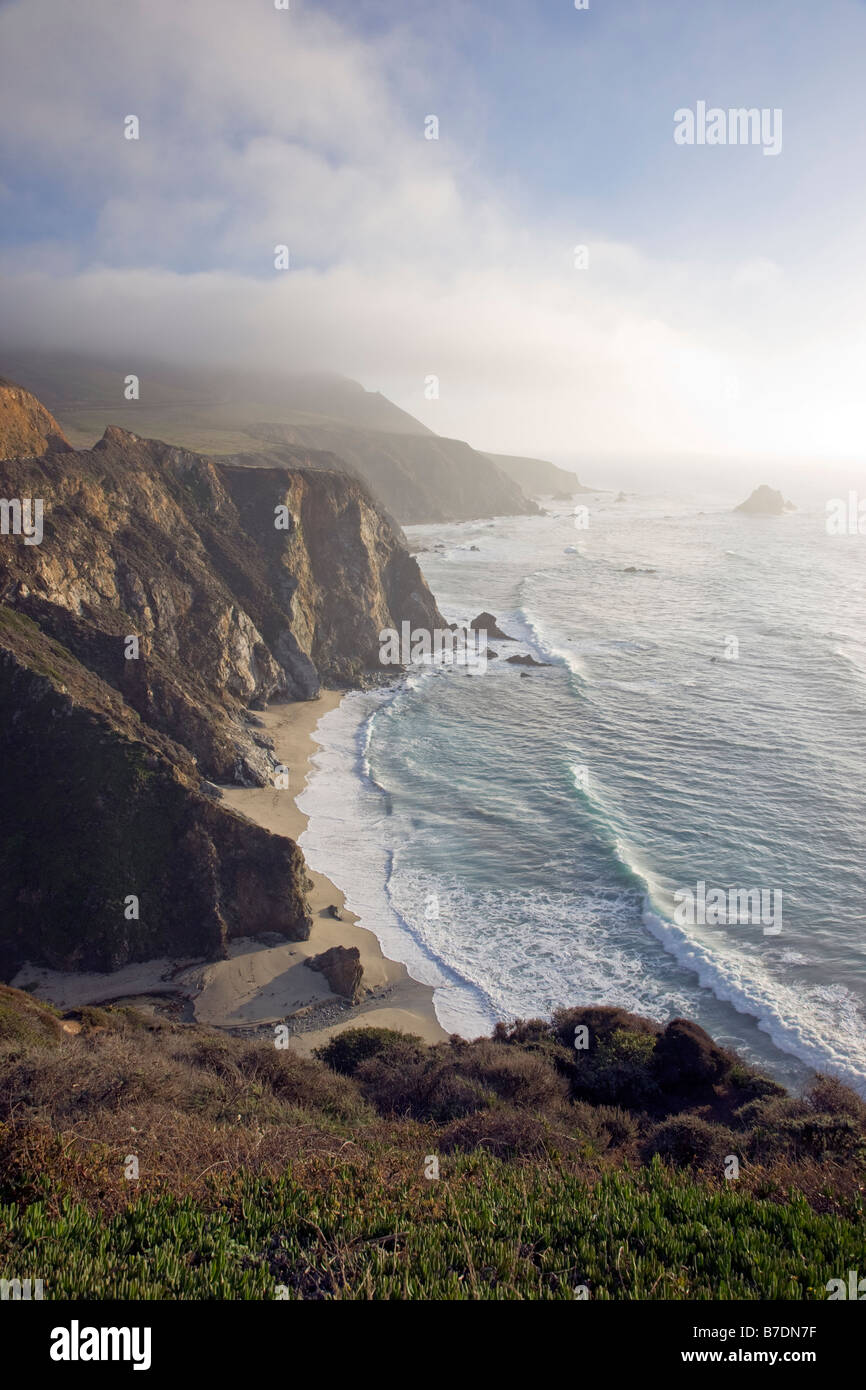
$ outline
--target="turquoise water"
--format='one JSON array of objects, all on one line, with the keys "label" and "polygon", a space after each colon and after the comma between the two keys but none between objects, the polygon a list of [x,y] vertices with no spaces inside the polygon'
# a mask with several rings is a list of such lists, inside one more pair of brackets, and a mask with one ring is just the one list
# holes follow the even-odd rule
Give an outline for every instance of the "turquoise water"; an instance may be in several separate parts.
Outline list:
[{"label": "turquoise water", "polygon": [[[323,746],[301,804],[312,818],[302,843],[313,866],[331,875],[387,950],[437,989],[436,1009],[445,1027],[474,1036],[499,1018],[545,1014],[562,1004],[613,1003],[662,1019],[686,1014],[793,1085],[812,1067],[834,1070],[866,1091],[866,806],[862,774],[866,732],[865,541],[826,535],[823,506],[778,518],[750,519],[714,498],[639,497],[617,504],[609,497],[589,497],[590,527],[577,530],[569,506],[552,504],[544,517],[407,529],[428,580],[448,620],[464,620],[487,608],[519,642],[491,644],[502,654],[482,674],[418,670],[389,691],[352,695],[318,726]],[[675,894],[703,880],[709,887],[771,890],[781,904],[781,933],[766,935],[759,923],[675,925]],[[516,650],[552,664],[525,677],[503,658]]]}]

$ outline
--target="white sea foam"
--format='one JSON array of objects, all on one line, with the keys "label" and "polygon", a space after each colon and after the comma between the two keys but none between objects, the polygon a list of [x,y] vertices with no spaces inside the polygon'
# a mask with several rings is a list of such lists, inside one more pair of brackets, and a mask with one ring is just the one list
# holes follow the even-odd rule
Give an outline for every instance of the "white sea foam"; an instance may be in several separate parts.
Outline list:
[{"label": "white sea foam", "polygon": [[744,1015],[750,1016],[781,1051],[791,1054],[812,1068],[837,1074],[866,1096],[866,1025],[857,997],[842,984],[807,987],[787,984],[770,976],[755,956],[707,944],[690,936],[689,932],[658,914],[647,899],[642,917],[647,927],[678,962],[696,973],[702,986]]},{"label": "white sea foam", "polygon": [[[561,701],[549,729],[534,706],[551,750],[564,740],[561,789],[534,783],[541,852],[526,869],[501,850],[501,876],[475,882],[477,868],[500,842],[504,803],[512,793],[486,778],[492,746],[474,725],[470,705],[448,706],[449,679],[414,672],[396,691],[350,696],[320,726],[325,743],[301,803],[311,820],[302,842],[312,865],[330,874],[387,952],[436,989],[436,1011],[446,1027],[465,1033],[487,1031],[494,1017],[546,1013],[559,1004],[614,1003],[658,1017],[685,1013],[723,1037],[743,1038],[759,1059],[788,1079],[786,1058],[837,1073],[866,1089],[866,1034],[859,861],[836,866],[862,824],[862,795],[838,722],[846,716],[819,612],[837,612],[838,584],[831,568],[823,593],[820,555],[734,554],[747,565],[724,564],[725,542],[747,548],[738,520],[725,513],[663,524],[660,508],[647,527],[637,499],[630,508],[610,508],[581,555],[563,554],[564,520],[515,517],[484,524],[484,551],[460,551],[482,523],[440,528],[447,550],[419,557],[446,610],[460,621],[486,608],[538,659],[562,665],[581,681],[581,691],[554,676],[542,686]],[[671,869],[696,855],[729,871],[793,874],[810,913],[786,916],[785,937],[769,941],[676,927],[666,909]],[[471,768],[479,739],[486,750],[468,784],[429,772],[410,808],[375,781],[376,766],[417,781],[430,708],[442,691],[445,748]],[[502,734],[517,769],[524,768],[522,719],[543,683],[514,681],[514,668],[493,660],[488,677],[503,704]],[[728,630],[743,636],[741,663],[694,664]],[[858,665],[857,611],[839,611],[838,659]],[[604,771],[605,785],[568,790],[582,764]],[[635,586],[623,567],[648,564],[656,570],[652,586]],[[420,836],[441,837],[434,874],[427,868]],[[804,710],[819,709],[821,718],[796,722],[798,689]],[[479,861],[466,857],[467,830],[474,824]],[[576,873],[572,839],[593,868]],[[822,786],[807,780],[820,767],[835,769]],[[401,701],[405,722],[386,709],[391,700]],[[822,802],[811,818],[810,786]],[[514,707],[520,684],[527,698]]]},{"label": "white sea foam", "polygon": [[[387,814],[386,796],[370,772],[369,749],[375,714],[399,692],[393,687],[386,691],[348,694],[337,708],[325,715],[315,730],[320,749],[312,758],[313,770],[297,803],[309,821],[299,841],[311,869],[328,875],[345,894],[348,908],[359,916],[360,924],[374,932],[387,956],[404,964],[414,978],[456,997],[461,994],[461,980],[441,963],[394,906],[389,895],[392,849],[382,826]],[[470,983],[462,987],[469,1003],[455,1004],[458,1014],[479,1012]]]}]

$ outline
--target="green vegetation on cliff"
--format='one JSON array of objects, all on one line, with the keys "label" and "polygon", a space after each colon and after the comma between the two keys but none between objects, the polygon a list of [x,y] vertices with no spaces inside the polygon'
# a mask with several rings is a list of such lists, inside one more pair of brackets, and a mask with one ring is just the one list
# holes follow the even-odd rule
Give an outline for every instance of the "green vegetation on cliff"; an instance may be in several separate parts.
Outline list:
[{"label": "green vegetation on cliff", "polygon": [[[262,1041],[243,1041],[117,1009],[68,1016],[78,1035],[58,1037],[54,1014],[41,1037],[32,1034],[36,1001],[7,990],[0,1011],[19,1012],[23,1029],[0,1031],[0,1276],[44,1277],[47,1298],[440,1299],[825,1299],[827,1281],[866,1264],[864,1209],[866,1107],[831,1078],[818,1078],[806,1097],[791,1097],[682,1020],[662,1028],[615,1009],[562,1010],[551,1023],[527,1021],[473,1042],[455,1038],[436,1047],[385,1029],[343,1031],[313,1060]],[[590,1046],[579,1054],[571,1044],[576,1027],[587,1026]],[[139,1177],[127,1177],[134,1156]]]}]

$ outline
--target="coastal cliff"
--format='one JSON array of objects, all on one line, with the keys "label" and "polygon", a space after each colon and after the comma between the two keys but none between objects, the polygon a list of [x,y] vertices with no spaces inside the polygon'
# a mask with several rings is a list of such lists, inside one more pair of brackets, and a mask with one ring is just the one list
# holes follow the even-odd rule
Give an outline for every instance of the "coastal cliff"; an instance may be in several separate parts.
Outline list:
[{"label": "coastal cliff", "polygon": [[[313,699],[322,683],[363,685],[378,671],[378,630],[405,621],[428,627],[443,625],[434,600],[396,529],[360,481],[331,470],[237,468],[111,427],[90,451],[71,451],[35,398],[16,387],[18,412],[0,454],[49,441],[47,452],[0,462],[0,496],[43,502],[42,538],[11,533],[0,536],[0,743],[8,790],[0,811],[0,871],[10,889],[0,927],[0,972],[8,976],[24,958],[56,967],[108,969],[159,955],[224,955],[229,938],[268,931],[303,940],[310,927],[303,856],[291,840],[269,834],[223,806],[213,781],[262,786],[273,780],[276,759],[252,712],[273,700]],[[37,424],[22,434],[22,416]]]},{"label": "coastal cliff", "polygon": [[0,377],[0,459],[41,455],[47,449],[62,450],[72,448],[55,419],[36,397],[7,379]]},{"label": "coastal cliff", "polygon": [[489,454],[489,458],[530,497],[549,495],[571,496],[593,491],[582,483],[574,472],[560,467],[546,460],[507,455]]},{"label": "coastal cliff", "polygon": [[116,366],[70,353],[34,354],[9,348],[4,360],[20,381],[51,407],[74,445],[85,448],[122,414],[124,422],[139,436],[157,437],[180,447],[228,460],[235,456],[258,464],[261,456],[270,456],[275,466],[292,466],[305,454],[337,456],[341,468],[364,482],[378,502],[402,523],[453,522],[502,515],[535,515],[539,510],[515,478],[513,466],[534,461],[510,460],[511,468],[461,440],[441,436],[377,392],[367,391],[357,382],[332,374],[291,374],[205,369],[141,360],[142,399],[123,400]]},{"label": "coastal cliff", "polygon": [[501,467],[497,459],[472,448],[468,443],[427,432],[414,434],[352,429],[345,425],[317,422],[315,426],[304,424],[264,424],[250,427],[250,435],[260,442],[259,447],[272,448],[282,445],[332,450],[369,484],[377,498],[404,524],[452,522],[502,515],[534,515],[540,510],[508,469]]}]

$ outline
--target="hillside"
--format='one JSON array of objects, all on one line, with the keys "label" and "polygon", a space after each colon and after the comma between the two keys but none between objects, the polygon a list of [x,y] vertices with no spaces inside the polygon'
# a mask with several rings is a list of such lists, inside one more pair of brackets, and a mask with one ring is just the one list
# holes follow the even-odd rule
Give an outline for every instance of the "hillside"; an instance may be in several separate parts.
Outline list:
[{"label": "hillside", "polygon": [[[345,1031],[312,1060],[274,1046],[273,1035],[244,1041],[120,1008],[58,1014],[26,996],[0,987],[0,1273],[45,1271],[45,1298],[533,1300],[826,1300],[828,1282],[863,1266],[864,1105],[829,1078],[818,1078],[804,1098],[790,1097],[683,1019],[661,1026],[617,1009],[560,1009],[551,1022],[519,1021],[473,1043],[455,1037],[436,1046],[384,1029]],[[590,1046],[582,1053],[572,1045],[577,1027],[586,1027]]]},{"label": "hillside", "polygon": [[440,437],[377,392],[366,391],[357,381],[321,374],[298,376],[181,368],[150,362],[137,363],[141,395],[135,402],[123,399],[123,374],[114,366],[64,354],[49,355],[9,351],[7,370],[48,403],[76,447],[89,447],[108,425],[122,424],[139,436],[158,437],[182,448],[219,456],[254,455],[280,445],[337,455],[353,473],[365,480],[384,507],[401,523],[467,520],[490,515],[533,514],[538,510],[513,479],[488,456],[460,441]]},{"label": "hillside", "polygon": [[253,426],[249,433],[264,447],[282,444],[331,451],[368,482],[376,496],[399,521],[406,524],[455,521],[500,515],[534,514],[538,509],[516,482],[490,459],[463,442],[429,434],[408,435],[354,430],[331,424],[268,424]]},{"label": "hillside", "polygon": [[[107,969],[164,953],[220,954],[230,937],[271,930],[295,938],[309,934],[303,859],[293,842],[263,831],[222,806],[213,781],[263,785],[274,779],[275,758],[251,711],[274,699],[312,699],[323,682],[354,686],[380,678],[378,631],[406,620],[430,628],[443,625],[434,600],[400,536],[363,484],[329,468],[248,469],[224,464],[110,427],[91,451],[63,451],[0,463],[0,490],[6,498],[41,498],[44,503],[44,538],[30,546],[21,535],[3,536],[0,557],[0,749],[9,790],[0,807],[0,873],[18,889],[0,921],[0,971],[8,977],[24,957],[54,966]],[[123,907],[130,893],[140,899],[140,917],[128,921]],[[287,527],[275,526],[277,507]]]},{"label": "hillside", "polygon": [[489,454],[488,457],[530,497],[564,493],[570,495],[592,491],[581,483],[577,475],[546,460],[509,455]]},{"label": "hillside", "polygon": [[49,448],[57,452],[71,447],[55,419],[35,397],[12,382],[0,377],[0,458],[24,457],[41,455]]}]

